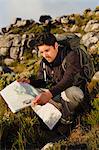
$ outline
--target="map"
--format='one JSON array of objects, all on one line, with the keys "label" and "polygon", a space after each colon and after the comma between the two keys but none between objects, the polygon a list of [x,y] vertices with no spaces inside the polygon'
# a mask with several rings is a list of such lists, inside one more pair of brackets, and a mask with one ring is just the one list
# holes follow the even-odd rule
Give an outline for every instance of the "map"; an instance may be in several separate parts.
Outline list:
[{"label": "map", "polygon": [[50,103],[48,103],[44,105],[40,106],[42,105],[31,106],[31,102],[32,102],[35,97],[42,92],[42,89],[39,89],[35,88],[29,84],[28,83],[24,83],[15,81],[13,82],[9,85],[7,86],[2,90],[0,92],[1,95],[8,105],[8,106],[11,110],[14,114],[15,113],[24,108],[30,106],[33,110],[43,121],[49,128],[50,129],[52,129],[54,126],[58,121],[61,117],[62,114],[61,113],[55,106]]}]

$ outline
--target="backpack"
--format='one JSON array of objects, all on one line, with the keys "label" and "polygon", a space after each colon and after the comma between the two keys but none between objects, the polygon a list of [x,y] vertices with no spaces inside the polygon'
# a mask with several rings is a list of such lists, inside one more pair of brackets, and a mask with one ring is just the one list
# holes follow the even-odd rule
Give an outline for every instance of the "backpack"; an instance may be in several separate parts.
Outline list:
[{"label": "backpack", "polygon": [[[69,34],[63,35],[61,35],[56,37],[58,42],[60,46],[66,47],[67,52],[69,49],[70,51],[70,48],[78,53],[80,57],[80,63],[82,70],[82,76],[87,80],[85,81],[90,82],[95,72],[95,71],[92,59],[90,55],[88,54],[87,49],[84,45],[80,44],[80,38],[76,35],[72,33]],[[62,67],[65,72],[66,59],[64,58],[63,62],[62,63]]]}]

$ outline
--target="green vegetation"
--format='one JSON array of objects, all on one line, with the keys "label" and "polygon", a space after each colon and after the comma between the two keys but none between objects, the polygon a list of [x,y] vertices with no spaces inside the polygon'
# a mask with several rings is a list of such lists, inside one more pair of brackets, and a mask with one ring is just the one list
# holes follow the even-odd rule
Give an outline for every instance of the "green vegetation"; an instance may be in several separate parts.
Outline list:
[{"label": "green vegetation", "polygon": [[86,125],[90,125],[89,124],[93,127],[96,125],[99,125],[99,98],[95,98],[93,102],[92,103],[93,108],[90,113],[91,114],[86,114],[86,117],[83,118],[86,123]]},{"label": "green vegetation", "polygon": [[[58,135],[57,132],[57,128],[52,131],[49,131],[47,127],[44,127],[44,125],[40,119],[38,118],[30,107],[26,108],[15,114],[13,114],[7,106],[3,99],[0,96],[0,107],[1,105],[0,112],[0,134],[1,148],[7,147],[5,148],[8,149],[15,150],[20,149],[25,150],[33,148],[34,149],[38,148],[47,143],[48,140],[53,137],[53,139]],[[97,126],[99,125],[99,98],[94,98],[94,100],[92,100],[92,105],[93,107],[90,112],[83,116],[82,117],[80,121],[84,134],[84,140],[82,137],[81,141],[73,141],[73,139],[69,137],[68,139],[63,140],[55,142],[52,148],[49,149],[53,149],[51,150],[57,149],[61,150],[63,148],[67,148],[71,147],[75,149],[75,145],[77,147],[83,146],[91,148],[97,148],[98,146],[98,141],[97,136],[98,130]],[[10,74],[2,74],[1,78],[0,79],[0,90],[4,88],[7,85],[21,76],[31,77],[30,76],[32,75],[35,79],[38,70],[39,58],[37,58],[37,55],[34,55],[33,59],[25,60],[23,64],[19,63],[15,64],[16,75]],[[88,130],[87,127],[92,127]],[[76,132],[75,135],[76,137]]]},{"label": "green vegetation", "polygon": [[28,29],[26,33],[30,34],[28,33],[34,33],[35,34],[39,33],[43,31],[43,27],[42,26],[38,24],[34,24],[29,30]]}]

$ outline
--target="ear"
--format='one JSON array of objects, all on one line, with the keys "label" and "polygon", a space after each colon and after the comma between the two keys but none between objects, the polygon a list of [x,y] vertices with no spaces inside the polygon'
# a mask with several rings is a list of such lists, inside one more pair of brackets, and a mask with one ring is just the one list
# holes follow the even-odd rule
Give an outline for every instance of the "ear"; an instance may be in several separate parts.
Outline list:
[{"label": "ear", "polygon": [[55,42],[55,49],[58,49],[58,44],[59,43]]}]

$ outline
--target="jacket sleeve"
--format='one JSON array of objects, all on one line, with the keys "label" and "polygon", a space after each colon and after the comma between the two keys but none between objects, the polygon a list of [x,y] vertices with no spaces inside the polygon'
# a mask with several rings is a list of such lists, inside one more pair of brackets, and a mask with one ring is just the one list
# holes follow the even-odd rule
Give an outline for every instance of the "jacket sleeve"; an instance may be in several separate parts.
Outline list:
[{"label": "jacket sleeve", "polygon": [[79,56],[75,51],[71,51],[66,57],[66,69],[64,73],[63,78],[53,87],[49,89],[53,96],[53,97],[59,94],[63,91],[72,86],[73,86],[74,78],[74,77],[77,73],[81,71]]},{"label": "jacket sleeve", "polygon": [[44,80],[43,76],[43,72],[42,61],[41,61],[39,69],[37,76],[37,79],[33,79],[33,77],[28,78],[30,79],[30,84],[35,87],[38,88],[42,88],[46,87],[46,82]]}]

